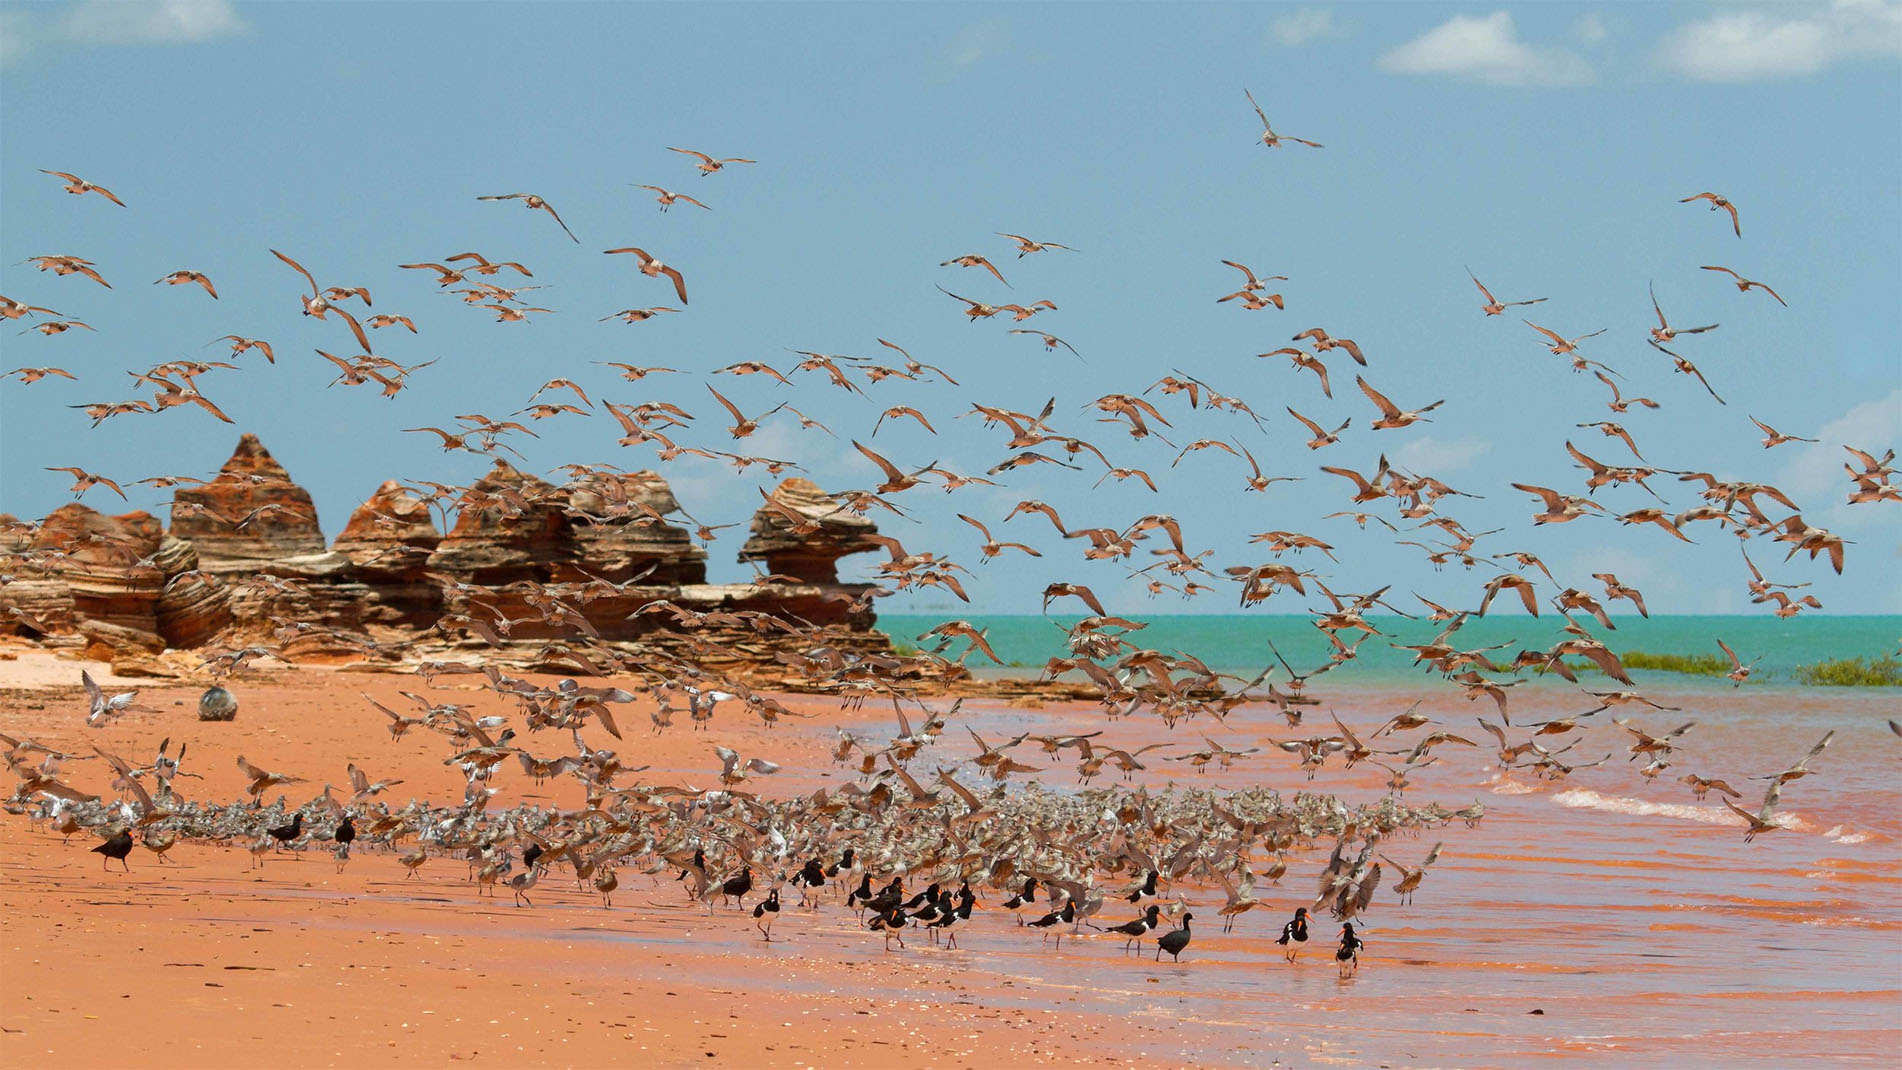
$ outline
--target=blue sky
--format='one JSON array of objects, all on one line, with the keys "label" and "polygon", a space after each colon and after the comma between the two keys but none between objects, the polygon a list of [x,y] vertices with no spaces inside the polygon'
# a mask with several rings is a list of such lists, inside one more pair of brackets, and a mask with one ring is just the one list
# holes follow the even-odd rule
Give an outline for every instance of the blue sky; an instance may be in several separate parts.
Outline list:
[{"label": "blue sky", "polygon": [[[1594,518],[1534,531],[1519,481],[1584,492],[1563,442],[1616,462],[1624,447],[1575,422],[1621,418],[1654,465],[1777,484],[1804,506],[1805,519],[1853,539],[1846,576],[1752,543],[1773,578],[1809,582],[1831,612],[1902,612],[1902,529],[1895,504],[1846,507],[1841,444],[1887,449],[1901,424],[1902,4],[1089,6],[238,4],[174,3],[1,4],[0,293],[92,323],[97,333],[0,335],[0,369],[56,364],[82,381],[0,382],[0,510],[37,517],[71,498],[58,464],[118,477],[214,471],[242,430],[254,430],[315,497],[327,536],[383,478],[469,481],[487,464],[400,429],[514,411],[548,378],[574,377],[599,401],[673,400],[703,419],[680,442],[729,449],[704,373],[742,359],[790,367],[796,348],[886,361],[885,337],[961,379],[962,387],[889,381],[851,397],[807,373],[787,389],[758,377],[710,379],[750,414],[786,399],[839,432],[836,440],[779,415],[740,447],[801,462],[824,487],[872,487],[879,476],[846,442],[855,437],[897,462],[977,474],[1008,455],[1004,435],[957,416],[976,403],[1033,411],[1055,396],[1053,424],[1156,476],[1163,493],[1042,466],[998,477],[1005,487],[901,494],[915,521],[881,520],[885,532],[972,566],[975,609],[1032,612],[1047,581],[1085,582],[1129,612],[1232,611],[1233,592],[1148,604],[1121,564],[1089,561],[1037,519],[997,523],[1018,499],[1049,500],[1072,526],[1116,526],[1164,511],[1217,566],[1269,560],[1250,533],[1303,530],[1335,544],[1340,561],[1294,557],[1341,591],[1395,586],[1468,607],[1493,570],[1433,572],[1417,550],[1322,515],[1345,507],[1344,484],[1317,464],[1371,471],[1378,454],[1485,498],[1442,503],[1493,552],[1531,550],[1573,587],[1608,569],[1644,591],[1655,613],[1749,609],[1735,540],[1703,524],[1693,545]],[[405,364],[434,359],[394,401],[338,385],[314,349],[351,350],[347,330],[296,314],[301,282],[269,249],[293,255],[327,284],[368,285],[380,311],[411,315],[422,332],[374,334],[377,352]],[[1137,394],[1176,368],[1248,401],[1268,426],[1159,397],[1173,441],[1234,437],[1292,483],[1244,495],[1238,461],[1131,439],[1084,405],[1108,391]],[[124,371],[224,354],[204,343],[227,332],[269,339],[280,358],[198,380],[237,426],[188,408],[88,425],[69,405],[139,396]],[[530,265],[548,315],[504,325],[397,266],[469,250]],[[1374,433],[1349,360],[1330,353],[1334,399],[1270,352],[1316,324],[1362,344],[1371,382],[1408,409],[1444,397],[1432,423]],[[1583,350],[1665,407],[1615,418],[1598,381],[1569,371],[1516,316],[1482,317],[1466,264],[1502,298],[1550,297],[1523,313],[1570,336],[1608,327]],[[540,440],[510,439],[540,471],[571,461],[653,466],[603,415],[539,421]],[[745,520],[766,477],[688,458],[662,467],[689,511],[712,524]],[[1060,307],[1025,324],[1061,335],[1082,358],[964,316],[935,286],[994,303],[1050,298]],[[1678,342],[1730,404],[1721,407],[1644,344],[1652,282],[1674,323],[1723,325]],[[689,309],[634,326],[596,320],[621,308],[674,303],[669,287],[603,249],[644,246],[687,274]],[[1221,258],[1284,276],[1285,312],[1215,303],[1240,280]],[[983,566],[961,511],[1045,552]],[[19,260],[48,252],[94,259],[114,288],[39,273]],[[1284,404],[1331,425],[1354,419],[1341,444],[1310,454]],[[1242,88],[1252,89],[1279,130],[1327,147],[1262,147]],[[67,195],[38,168],[68,170],[114,190],[130,207]],[[475,197],[519,191],[546,196],[582,241],[574,244],[543,214]],[[703,179],[670,145],[759,160]],[[1700,264],[1723,264],[1775,286],[1790,305],[1739,292]],[[1677,200],[1706,189],[1726,194],[1742,211],[1743,238],[1703,206]],[[694,373],[623,384],[602,360],[673,366]],[[1824,443],[1763,450],[1748,415]],[[714,579],[739,577],[737,529],[710,548]],[[150,281],[184,267],[209,274],[222,298]],[[665,213],[633,183],[659,184],[706,200]],[[868,438],[881,409],[919,407],[940,434],[901,421]],[[1012,285],[939,262],[967,252],[989,255]],[[1018,260],[1000,230],[1075,246]],[[1654,503],[1640,491],[1612,487],[1597,496],[1621,512]],[[954,608],[930,593],[887,600],[888,611]],[[1680,510],[1695,496],[1668,476],[1652,482]]]}]

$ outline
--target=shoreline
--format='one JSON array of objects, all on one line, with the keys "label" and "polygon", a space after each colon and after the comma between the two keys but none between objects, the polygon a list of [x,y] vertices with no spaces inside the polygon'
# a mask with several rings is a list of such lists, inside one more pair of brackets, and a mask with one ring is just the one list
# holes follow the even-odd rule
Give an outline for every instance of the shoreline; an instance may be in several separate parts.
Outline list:
[{"label": "shoreline", "polygon": [[[1800,826],[1746,848],[1735,818],[1682,792],[1642,791],[1628,767],[1587,770],[1563,784],[1426,770],[1408,800],[1458,806],[1483,798],[1485,820],[1388,839],[1381,850],[1405,863],[1446,842],[1413,907],[1398,905],[1387,882],[1368,916],[1363,967],[1342,980],[1330,959],[1336,925],[1323,920],[1293,968],[1272,940],[1293,905],[1308,902],[1328,844],[1288,852],[1286,877],[1256,887],[1263,904],[1220,932],[1221,888],[1186,882],[1163,890],[1195,911],[1194,940],[1180,965],[1123,954],[1121,938],[1083,931],[1056,949],[1014,923],[988,888],[956,951],[935,949],[913,929],[889,952],[834,901],[814,917],[787,905],[766,945],[747,911],[689,906],[671,872],[626,871],[611,908],[555,870],[516,908],[506,887],[480,897],[461,859],[433,858],[409,881],[391,852],[366,847],[338,874],[324,846],[270,858],[255,872],[244,849],[181,843],[172,867],[135,848],[130,875],[97,870],[92,839],[32,830],[23,817],[0,817],[0,907],[16,920],[0,945],[0,1065],[265,1059],[286,1067],[430,1061],[598,1063],[635,1057],[666,1065],[970,1066],[976,1063],[1160,1065],[1519,1066],[1565,1058],[1599,1062],[1651,1056],[1679,1065],[1786,1066],[1831,1051],[1838,1063],[1878,1065],[1902,1038],[1887,1016],[1902,997],[1876,967],[1902,930],[1902,821],[1868,802],[1898,797],[1877,749],[1835,748],[1828,778],[1793,785],[1786,800]],[[240,676],[238,721],[203,725],[192,714],[198,685],[131,679],[158,712],[88,731],[69,662],[38,654],[0,664],[16,707],[0,730],[83,751],[92,744],[145,758],[161,736],[190,740],[188,797],[223,801],[242,797],[232,754],[309,778],[271,793],[306,800],[354,760],[372,776],[405,779],[394,795],[442,798],[460,784],[433,732],[392,742],[360,691],[391,702],[416,679],[324,669]],[[840,729],[877,737],[893,730],[890,710],[787,695],[798,716],[773,729],[721,711],[705,733],[624,725],[623,755],[654,767],[641,782],[707,782],[716,742],[787,766],[748,785],[775,798],[849,781],[828,757]],[[966,722],[984,735],[1103,730],[1120,745],[1162,739],[1188,750],[1208,730],[1230,745],[1260,746],[1293,733],[1262,707],[1169,732],[1155,717],[1107,721],[1091,704],[1027,707],[973,700],[921,768],[966,760]],[[1278,751],[1203,774],[1161,759],[1129,786],[1336,792],[1351,803],[1380,799],[1384,771],[1332,767],[1310,782]],[[498,777],[495,805],[582,806],[578,783],[533,784],[517,773]],[[1735,708],[1731,746],[1761,722],[1790,735],[1784,694],[1718,694]],[[1731,948],[1764,944],[1817,948],[1820,954],[1776,953],[1780,980],[1738,974]],[[447,676],[423,691],[439,701],[476,701],[474,682]],[[1440,694],[1424,710],[1470,723],[1472,706]],[[76,784],[101,791],[108,776],[93,762],[71,765]],[[1347,692],[1339,713],[1363,732],[1372,717]],[[1036,756],[1053,788],[1075,778]],[[1123,921],[1129,904],[1110,904],[1098,923]],[[1822,788],[1854,789],[1854,797],[1825,805]],[[563,742],[534,733],[525,742],[536,753]],[[121,1052],[120,1036],[164,1038]]]}]

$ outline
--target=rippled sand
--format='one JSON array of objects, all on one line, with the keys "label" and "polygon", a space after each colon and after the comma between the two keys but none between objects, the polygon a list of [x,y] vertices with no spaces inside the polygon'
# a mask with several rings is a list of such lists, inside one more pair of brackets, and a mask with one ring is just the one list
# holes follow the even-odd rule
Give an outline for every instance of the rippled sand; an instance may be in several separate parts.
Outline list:
[{"label": "rippled sand", "polygon": [[[1485,820],[1381,845],[1397,861],[1415,863],[1436,839],[1447,846],[1410,907],[1383,887],[1366,922],[1362,969],[1343,981],[1329,958],[1337,926],[1323,922],[1294,967],[1271,941],[1285,915],[1309,899],[1325,848],[1300,856],[1229,936],[1201,923],[1181,965],[1123,954],[1121,939],[1087,933],[1049,949],[986,899],[954,952],[930,948],[922,935],[888,954],[839,907],[785,913],[766,946],[743,914],[688,905],[677,886],[626,870],[612,908],[551,873],[528,909],[477,896],[461,862],[435,858],[410,882],[389,852],[362,849],[341,875],[322,850],[276,856],[259,872],[242,849],[181,844],[170,867],[135,849],[131,875],[102,871],[88,846],[0,817],[0,1065],[350,1065],[421,1062],[708,1065],[967,1066],[989,1061],[1264,1066],[1510,1066],[1566,1058],[1580,1065],[1781,1066],[1824,1060],[1890,1065],[1902,1039],[1902,744],[1883,726],[1894,696],[1863,692],[1652,683],[1646,694],[1686,711],[1635,717],[1653,729],[1696,720],[1671,771],[1646,782],[1624,758],[1625,734],[1594,717],[1572,758],[1616,757],[1559,785],[1497,771],[1491,749],[1444,748],[1442,761],[1416,774],[1409,800],[1487,804]],[[163,736],[191,740],[185,794],[228,802],[240,794],[234,756],[313,779],[290,799],[343,780],[347,760],[441,802],[460,794],[440,737],[420,731],[393,743],[359,691],[390,701],[416,679],[303,670],[237,684],[245,708],[234,725],[200,725],[191,715],[198,688],[148,683],[143,696],[164,712],[86,731],[75,690],[24,689],[44,661],[0,662],[0,730],[78,749],[97,743],[144,762]],[[815,718],[770,731],[721,713],[712,733],[644,734],[640,716],[619,751],[654,767],[644,782],[711,781],[713,741],[787,764],[757,790],[780,795],[846,780],[824,757],[837,726],[882,733],[882,715],[803,697]],[[1336,791],[1352,802],[1379,796],[1384,771],[1326,769],[1310,784],[1278,750],[1206,776],[1160,761],[1140,784]],[[1732,780],[1754,811],[1765,775],[1792,763],[1832,726],[1837,740],[1782,797],[1788,828],[1744,845],[1740,820],[1670,778],[1688,770]],[[1424,687],[1325,692],[1330,706],[1361,734],[1423,693],[1424,711],[1489,744],[1471,717],[1492,711]],[[1172,733],[1147,717],[1106,726],[1118,745],[1209,735],[1233,747],[1304,734],[1264,710],[1247,709],[1222,726],[1190,722]],[[985,734],[1106,727],[1093,708],[1014,709],[967,701],[967,720]],[[503,775],[495,804],[580,805],[579,786]],[[1515,723],[1578,710],[1577,694],[1542,682],[1515,689]],[[1179,888],[1203,917],[1214,920],[1220,889]],[[106,790],[99,763],[80,763],[68,779],[87,790]],[[932,762],[969,757],[954,723]],[[482,702],[463,680],[446,678],[438,698]],[[558,752],[566,738],[529,737],[534,752]],[[52,678],[77,680],[78,664],[55,663]],[[1042,781],[1067,786],[1075,777],[1052,769]],[[1107,907],[1105,925],[1134,913]]]}]

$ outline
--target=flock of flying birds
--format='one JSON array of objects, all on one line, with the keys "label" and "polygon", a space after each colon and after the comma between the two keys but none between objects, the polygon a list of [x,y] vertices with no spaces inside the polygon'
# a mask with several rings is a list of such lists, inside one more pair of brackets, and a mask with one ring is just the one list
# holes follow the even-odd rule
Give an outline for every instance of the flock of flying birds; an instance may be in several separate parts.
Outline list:
[{"label": "flock of flying birds", "polygon": [[[567,731],[575,752],[546,758],[529,751],[508,718],[411,694],[408,713],[383,707],[394,742],[419,726],[447,737],[464,792],[461,804],[389,806],[377,797],[397,785],[349,766],[351,796],[263,806],[264,794],[304,779],[240,763],[251,800],[231,807],[186,800],[174,790],[185,748],[141,768],[103,751],[121,798],[112,805],[59,779],[61,763],[93,758],[1,735],[19,782],[8,804],[68,835],[88,827],[109,836],[97,851],[124,861],[135,830],[158,857],[181,837],[250,843],[260,865],[280,846],[330,841],[342,866],[353,842],[418,844],[400,859],[413,872],[434,854],[465,856],[479,889],[508,884],[520,903],[558,860],[610,901],[621,867],[680,877],[694,901],[735,900],[769,886],[753,913],[767,939],[785,884],[815,905],[830,886],[890,941],[910,922],[939,934],[970,918],[981,888],[1009,890],[1014,911],[1047,897],[1033,924],[1061,941],[1121,895],[1143,913],[1108,930],[1134,940],[1162,927],[1158,882],[1199,881],[1225,887],[1227,923],[1256,905],[1257,875],[1278,882],[1289,852],[1332,836],[1318,897],[1283,928],[1281,944],[1306,940],[1308,912],[1326,909],[1345,924],[1338,959],[1348,969],[1361,945],[1351,920],[1370,907],[1386,861],[1409,899],[1441,851],[1410,867],[1385,856],[1385,838],[1485,812],[1405,805],[1408,776],[1475,742],[1409,708],[1362,737],[1340,720],[1277,744],[1310,780],[1332,764],[1380,763],[1389,774],[1387,799],[1352,810],[1329,796],[1092,789],[1106,765],[1130,778],[1161,745],[1112,747],[1093,733],[988,742],[966,726],[977,752],[937,766],[928,784],[912,774],[913,760],[951,748],[939,740],[960,706],[937,710],[923,696],[979,654],[999,662],[982,628],[947,620],[918,638],[931,648],[907,654],[856,653],[808,622],[762,613],[701,613],[663,600],[643,607],[687,638],[687,654],[598,640],[580,608],[623,583],[528,583],[531,606],[575,633],[554,647],[596,676],[643,680],[636,689],[521,680],[480,661],[425,660],[422,674],[476,673],[528,731]],[[1335,547],[1314,533],[1271,529],[1252,536],[1267,558],[1217,567],[1176,517],[1157,511],[1126,523],[1080,524],[1033,498],[990,520],[958,512],[983,560],[1009,553],[1039,557],[1077,539],[1082,560],[1125,564],[1143,548],[1155,563],[1127,569],[1155,593],[1197,597],[1228,588],[1248,608],[1289,592],[1326,601],[1311,612],[1328,660],[1302,673],[1283,657],[1250,680],[1215,671],[1193,655],[1141,647],[1142,621],[1110,613],[1088,585],[1053,581],[1043,591],[1044,609],[1073,598],[1090,613],[1061,629],[1068,653],[1047,663],[1045,677],[1081,676],[1112,720],[1152,713],[1168,725],[1271,708],[1296,729],[1321,701],[1310,684],[1383,633],[1370,612],[1424,617],[1442,627],[1430,641],[1402,647],[1470,699],[1489,698],[1500,722],[1479,718],[1503,765],[1555,779],[1600,762],[1567,757],[1600,711],[1650,715],[1674,710],[1644,696],[1598,634],[1618,599],[1648,617],[1644,594],[1608,571],[1591,574],[1603,593],[1560,581],[1533,552],[1491,552],[1445,508],[1470,494],[1382,457],[1370,471],[1323,464],[1348,493],[1345,508],[1323,518],[1384,527],[1438,566],[1496,569],[1463,607],[1394,605],[1388,590],[1340,594],[1298,560],[1309,550],[1333,561]],[[1615,440],[1621,456],[1604,460],[1567,441],[1582,487],[1511,484],[1534,502],[1533,527],[1601,516],[1690,543],[1700,524],[1737,536],[1752,600],[1785,617],[1822,605],[1802,584],[1768,580],[1748,552],[1767,541],[1843,572],[1846,540],[1805,520],[1798,504],[1775,486],[1656,466],[1641,454],[1642,411],[1660,408],[1584,348],[1606,328],[1574,335],[1525,319],[1540,344],[1605,386],[1610,417],[1576,424]],[[703,728],[725,702],[770,725],[797,712],[695,656],[733,653],[692,633],[707,624],[741,625],[773,640],[776,661],[848,704],[890,700],[899,730],[888,742],[842,734],[834,758],[858,774],[840,790],[771,801],[740,786],[779,767],[717,746],[717,789],[626,782],[641,771],[584,742],[583,728],[622,738],[616,708],[643,703],[658,733],[681,711]],[[1178,423],[1240,413],[1262,427],[1264,413],[1179,370],[1137,393],[1106,393],[1087,404],[1128,440],[1100,446],[1061,426],[1053,400],[1034,413],[980,402],[971,409],[1008,455],[981,475],[898,462],[848,437],[881,478],[874,486],[831,491],[840,511],[908,515],[905,495],[929,486],[950,493],[1009,474],[1137,482],[1160,495],[1159,472],[1136,457],[1239,465],[1238,496],[1279,483],[1240,437],[1169,438]],[[456,425],[405,429],[439,437],[444,450],[498,456],[541,420],[612,416],[619,447],[651,446],[660,462],[692,455],[779,474],[797,462],[675,442],[705,424],[676,402],[615,403],[574,378],[554,377],[505,418],[465,414]],[[434,361],[405,365],[377,353],[372,332],[422,332],[410,315],[374,313],[368,286],[317,274],[273,248],[304,316],[339,328],[323,358],[343,384],[394,396]],[[1426,421],[1445,401],[1392,397],[1368,380],[1379,366],[1355,339],[1314,326],[1261,358],[1286,357],[1326,400],[1349,359],[1376,433]],[[786,368],[747,359],[710,372],[802,387],[806,374],[863,399],[906,383],[959,380],[883,338],[884,359],[804,351]],[[555,311],[532,303],[528,264],[464,252],[400,265],[508,324]],[[75,406],[99,422],[190,405],[232,423],[198,382],[251,351],[276,364],[270,341],[227,333],[231,360],[166,362],[131,374],[151,395]],[[1565,637],[1546,649],[1460,648],[1457,632],[1503,594],[1535,618],[1548,606],[1563,618]],[[1528,671],[1576,681],[1580,665],[1578,658],[1622,687],[1585,691],[1591,710],[1515,727],[1508,700]],[[954,556],[882,537],[876,585],[858,600],[936,586],[967,602]],[[599,492],[600,513],[564,506],[589,523],[673,522],[632,499],[641,478],[613,464],[568,464],[561,471]],[[528,779],[571,777],[586,785],[587,808],[487,810],[494,776],[517,764]],[[1746,839],[1776,829],[1780,794],[1831,741],[1827,736],[1800,761],[1774,775],[1758,811],[1742,810],[1731,783],[1691,772],[1679,777],[1700,800],[1713,790],[1747,822]],[[688,276],[642,247],[611,248],[678,301],[604,314],[629,325],[687,309]],[[1845,444],[1850,504],[1896,503],[1894,453]],[[1611,722],[1648,779],[1673,766],[1690,723],[1662,731],[1622,715]],[[1719,325],[1674,326],[1653,293],[1648,343],[1724,405],[1705,373],[1678,350]],[[437,627],[502,647],[508,624],[475,586],[440,576],[468,608]],[[1078,790],[1004,789],[1009,776],[1043,771],[1010,753],[1030,741],[1050,760],[1077,753]],[[780,415],[821,436],[833,431],[785,401],[751,415],[708,381],[734,443]],[[1288,307],[1272,276],[1223,258],[1240,282],[1214,301],[1254,313]],[[939,287],[969,320],[1021,324],[1058,309],[1051,299],[991,303]],[[518,516],[531,500],[427,482],[411,489],[438,510],[493,507]],[[0,296],[0,314],[48,337],[92,326],[46,306]],[[41,271],[111,288],[102,265],[74,254],[31,257]],[[1207,738],[1165,761],[1226,768],[1256,753]],[[1339,445],[1355,423],[1307,416],[1287,403],[1312,452]],[[881,408],[866,437],[899,420],[935,435],[944,415],[901,403]],[[107,696],[86,677],[94,726],[138,710],[135,693]],[[1179,955],[1190,939],[1186,894],[1178,893],[1157,949]],[[281,651],[267,646],[213,651],[205,664],[224,674]],[[553,204],[533,193],[482,195],[528,208],[580,244]],[[1020,517],[1039,517],[1056,542],[1002,541],[993,532]],[[940,263],[1004,286],[1006,275],[988,255],[967,252]],[[1065,244],[1004,232],[1017,256],[1083,255]],[[756,161],[679,149],[706,178]],[[51,170],[69,193],[128,208],[109,188]],[[99,486],[126,497],[115,478],[67,465],[76,498]],[[1501,300],[1469,271],[1486,318],[1548,299]],[[1698,504],[1674,510],[1650,479],[1696,484]],[[1785,300],[1771,286],[1717,266],[1747,300]],[[177,268],[154,281],[220,295],[204,272]],[[1620,512],[1595,496],[1630,485],[1656,502]],[[1250,92],[1265,147],[1321,145],[1276,133]],[[657,185],[640,185],[666,210],[707,202]],[[675,369],[602,361],[635,384]],[[1710,191],[1683,199],[1726,211],[1741,240],[1738,206]],[[23,384],[75,374],[50,364],[10,370]],[[1012,325],[1048,351],[1075,349],[1056,333]],[[1753,418],[1767,449],[1805,439]],[[62,549],[28,550],[16,564],[56,569]],[[957,778],[966,762],[995,786],[983,795]],[[1740,685],[1754,666],[1718,640]],[[810,515],[781,509],[796,533],[817,530]],[[135,481],[160,487],[202,481],[169,474]],[[1126,871],[1133,882],[1113,893],[1096,882]],[[285,589],[297,580],[264,576],[247,581]],[[47,300],[70,308],[86,288]],[[717,530],[681,514],[705,541]],[[312,627],[284,620],[280,640]],[[367,648],[406,645],[356,635]]]}]

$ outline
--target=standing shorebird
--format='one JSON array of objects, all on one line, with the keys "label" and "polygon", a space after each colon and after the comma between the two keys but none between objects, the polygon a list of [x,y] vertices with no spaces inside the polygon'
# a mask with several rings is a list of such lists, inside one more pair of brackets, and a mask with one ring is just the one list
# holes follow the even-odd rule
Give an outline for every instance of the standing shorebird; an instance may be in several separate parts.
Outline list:
[{"label": "standing shorebird", "polygon": [[780,910],[780,903],[778,889],[774,888],[769,893],[768,897],[755,906],[753,913],[756,928],[761,932],[766,942],[771,942],[770,929]]},{"label": "standing shorebird", "polygon": [[133,839],[127,826],[119,825],[114,833],[102,843],[94,847],[91,851],[102,855],[102,869],[108,868],[108,860],[115,859],[120,860],[125,871],[129,873],[129,865],[125,862],[133,847]]},{"label": "standing shorebird", "polygon": [[1290,921],[1285,924],[1281,936],[1276,942],[1284,948],[1286,961],[1293,963],[1298,953],[1297,944],[1307,942],[1309,935],[1308,923],[1309,911],[1307,907],[1299,907]]},{"label": "standing shorebird", "polygon": [[1155,961],[1160,961],[1160,954],[1166,951],[1172,956],[1172,960],[1179,962],[1179,955],[1189,945],[1191,937],[1190,925],[1193,915],[1189,913],[1183,913],[1181,927],[1171,931],[1158,938],[1158,949]]},{"label": "standing shorebird", "polygon": [[1336,952],[1335,957],[1342,975],[1357,972],[1358,966],[1358,953],[1365,946],[1363,940],[1356,935],[1353,922],[1343,922],[1340,944]]}]

